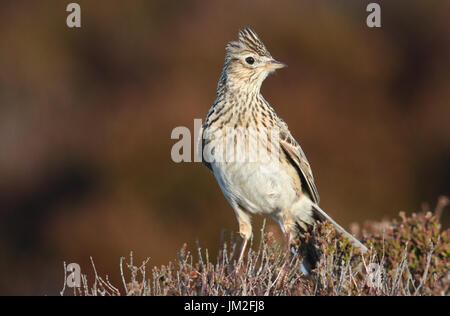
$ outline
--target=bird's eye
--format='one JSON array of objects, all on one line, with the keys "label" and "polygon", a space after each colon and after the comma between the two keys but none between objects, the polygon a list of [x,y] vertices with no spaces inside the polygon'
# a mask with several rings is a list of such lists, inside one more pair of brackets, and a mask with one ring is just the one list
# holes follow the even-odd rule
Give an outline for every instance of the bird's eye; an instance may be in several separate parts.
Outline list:
[{"label": "bird's eye", "polygon": [[249,64],[252,65],[255,61],[253,57],[248,57],[244,60]]}]

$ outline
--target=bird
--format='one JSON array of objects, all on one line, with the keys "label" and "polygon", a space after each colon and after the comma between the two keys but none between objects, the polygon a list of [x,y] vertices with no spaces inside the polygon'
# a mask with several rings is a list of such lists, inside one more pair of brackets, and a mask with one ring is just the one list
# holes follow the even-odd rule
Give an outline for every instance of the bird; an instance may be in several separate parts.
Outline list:
[{"label": "bird", "polygon": [[[319,207],[320,200],[311,167],[302,148],[289,131],[288,126],[278,115],[261,93],[261,85],[268,75],[287,65],[274,59],[256,32],[250,27],[243,27],[238,34],[238,40],[229,42],[226,46],[225,62],[217,87],[217,96],[200,128],[197,149],[204,165],[212,171],[225,197],[233,209],[239,225],[239,232],[243,240],[238,261],[242,262],[248,242],[252,235],[252,214],[267,216],[278,222],[290,248],[296,238],[301,237],[300,252],[303,260],[302,264],[307,273],[316,267],[319,257],[316,246],[306,240],[307,233],[311,233],[317,221],[328,221],[357,247],[364,252],[368,249],[357,239],[346,231]],[[248,159],[252,155],[257,159]],[[240,151],[241,157],[236,156]]]}]

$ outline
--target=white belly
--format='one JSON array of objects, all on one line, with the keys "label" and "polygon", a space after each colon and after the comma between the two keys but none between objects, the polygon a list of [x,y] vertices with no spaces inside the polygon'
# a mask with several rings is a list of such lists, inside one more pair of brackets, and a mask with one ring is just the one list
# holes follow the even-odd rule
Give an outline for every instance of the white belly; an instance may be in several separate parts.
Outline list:
[{"label": "white belly", "polygon": [[245,162],[246,163],[230,163],[214,162],[212,166],[214,174],[224,194],[230,203],[237,203],[246,210],[252,213],[267,215],[273,218],[277,218],[282,210],[289,210],[298,199],[298,197],[292,185],[292,180],[290,177],[279,164],[269,164]]}]

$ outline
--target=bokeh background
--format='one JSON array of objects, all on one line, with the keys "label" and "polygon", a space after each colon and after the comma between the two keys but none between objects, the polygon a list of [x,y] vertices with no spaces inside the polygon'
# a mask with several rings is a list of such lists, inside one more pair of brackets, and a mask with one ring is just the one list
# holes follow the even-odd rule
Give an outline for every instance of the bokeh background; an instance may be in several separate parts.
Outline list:
[{"label": "bokeh background", "polygon": [[[171,132],[177,125],[192,128],[194,118],[204,118],[215,97],[215,90],[223,63],[225,43],[236,39],[239,27],[250,25],[258,32],[273,56],[289,65],[266,80],[261,91],[289,125],[293,134],[302,145],[312,165],[324,209],[347,228],[351,223],[397,216],[399,211],[417,212],[423,202],[434,205],[439,195],[450,194],[450,3],[446,1],[378,1],[382,7],[382,29],[370,29],[365,25],[367,1],[111,1],[78,1],[82,10],[82,28],[70,29],[65,25],[67,1],[1,1],[0,10],[0,294],[58,294],[63,284],[63,261],[79,263],[85,273],[90,271],[89,256],[93,256],[100,274],[108,273],[113,281],[119,281],[119,258],[133,250],[137,261],[149,256],[153,265],[165,264],[174,259],[184,242],[194,247],[196,240],[214,256],[219,244],[221,230],[237,231],[234,215],[210,172],[199,163],[173,163],[170,154],[172,145]],[[256,219],[254,229],[257,235],[262,220]],[[449,214],[444,214],[444,226],[449,224]],[[276,224],[268,221],[269,229],[277,230]]]}]

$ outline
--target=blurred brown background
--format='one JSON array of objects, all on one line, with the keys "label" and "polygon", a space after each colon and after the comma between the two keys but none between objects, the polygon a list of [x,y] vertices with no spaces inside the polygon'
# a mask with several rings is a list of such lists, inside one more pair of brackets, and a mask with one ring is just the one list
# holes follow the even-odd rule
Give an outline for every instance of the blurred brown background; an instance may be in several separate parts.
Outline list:
[{"label": "blurred brown background", "polygon": [[[99,272],[118,281],[120,257],[134,250],[136,261],[151,256],[151,264],[160,265],[174,259],[183,242],[193,246],[196,239],[214,255],[219,242],[221,228],[237,231],[235,217],[210,172],[199,163],[173,163],[170,157],[172,129],[178,126],[193,128],[193,118],[204,118],[215,97],[215,90],[223,63],[225,43],[236,39],[239,27],[250,25],[259,33],[273,56],[290,66],[268,78],[262,87],[263,94],[287,122],[293,134],[302,145],[313,167],[324,210],[348,228],[350,223],[396,216],[400,210],[418,211],[422,202],[436,203],[437,196],[450,193],[450,3],[443,1],[378,1],[382,7],[382,29],[368,29],[365,23],[367,1],[87,1],[77,1],[82,7],[82,29],[70,29],[65,25],[67,1],[1,1],[0,10],[0,294],[57,294],[63,283],[63,261],[80,263],[83,270],[89,270],[89,256],[93,256]],[[446,214],[443,220],[448,227],[450,217]],[[269,229],[278,229],[269,221]]]}]

